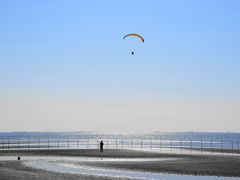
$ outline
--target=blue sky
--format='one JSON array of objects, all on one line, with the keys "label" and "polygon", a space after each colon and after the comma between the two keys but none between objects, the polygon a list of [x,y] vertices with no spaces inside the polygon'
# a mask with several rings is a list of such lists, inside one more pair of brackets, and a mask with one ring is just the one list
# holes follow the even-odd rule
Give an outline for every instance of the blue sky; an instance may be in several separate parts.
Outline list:
[{"label": "blue sky", "polygon": [[[212,99],[239,100],[240,96],[240,35],[240,2],[232,0],[209,0],[196,1],[192,0],[174,1],[161,0],[137,1],[81,1],[73,0],[69,1],[53,0],[34,1],[28,0],[19,1],[9,0],[1,0],[0,5],[0,96],[5,98],[18,96],[31,97],[79,98],[84,100],[103,99],[123,99],[127,100],[134,99],[157,100],[155,99],[173,100]],[[126,33],[140,33],[145,39],[145,43],[139,42],[136,38],[121,39]],[[135,56],[131,55],[131,50],[135,51]]]}]

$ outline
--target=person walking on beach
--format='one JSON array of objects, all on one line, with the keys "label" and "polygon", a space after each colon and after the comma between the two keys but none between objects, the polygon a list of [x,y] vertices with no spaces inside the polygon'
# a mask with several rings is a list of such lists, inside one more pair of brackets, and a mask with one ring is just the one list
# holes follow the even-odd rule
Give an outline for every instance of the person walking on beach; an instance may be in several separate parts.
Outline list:
[{"label": "person walking on beach", "polygon": [[102,140],[100,143],[100,152],[103,152],[103,146],[104,144]]}]

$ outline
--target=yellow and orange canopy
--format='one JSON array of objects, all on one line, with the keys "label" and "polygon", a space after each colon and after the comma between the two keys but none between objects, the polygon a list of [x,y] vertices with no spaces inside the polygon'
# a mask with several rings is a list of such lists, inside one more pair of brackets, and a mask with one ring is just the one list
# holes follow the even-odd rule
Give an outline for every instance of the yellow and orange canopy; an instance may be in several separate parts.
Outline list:
[{"label": "yellow and orange canopy", "polygon": [[141,41],[144,42],[144,38],[140,35],[135,33],[130,33],[132,34],[128,34],[123,37],[123,39],[124,39],[129,36],[134,36],[140,38]]}]

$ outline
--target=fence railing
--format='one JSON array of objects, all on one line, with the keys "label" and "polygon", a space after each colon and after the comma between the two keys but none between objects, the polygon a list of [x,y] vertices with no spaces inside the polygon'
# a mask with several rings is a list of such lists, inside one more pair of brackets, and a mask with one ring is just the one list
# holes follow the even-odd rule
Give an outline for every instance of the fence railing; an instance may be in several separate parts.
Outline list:
[{"label": "fence railing", "polygon": [[210,151],[217,152],[215,151],[223,152],[236,151],[240,150],[240,140],[232,140],[228,141],[220,140],[185,140],[151,139],[33,139],[29,139],[23,138],[25,139],[0,139],[0,150],[21,149],[95,149],[99,148],[99,144],[100,140],[103,140],[105,149],[149,149],[174,151],[178,150],[179,151],[187,150],[191,151],[196,150],[204,152],[205,151]]}]

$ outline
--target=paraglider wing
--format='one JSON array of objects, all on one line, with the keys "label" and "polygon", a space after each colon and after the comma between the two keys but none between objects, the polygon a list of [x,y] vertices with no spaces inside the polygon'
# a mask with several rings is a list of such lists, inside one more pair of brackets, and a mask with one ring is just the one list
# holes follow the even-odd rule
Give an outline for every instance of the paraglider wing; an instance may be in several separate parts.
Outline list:
[{"label": "paraglider wing", "polygon": [[124,39],[129,36],[134,36],[140,38],[142,42],[144,42],[144,38],[138,34],[132,33],[133,34],[128,34],[123,37],[123,39]]}]

